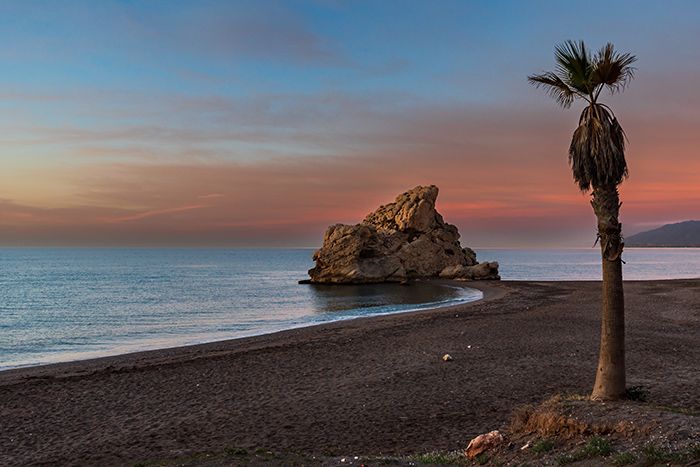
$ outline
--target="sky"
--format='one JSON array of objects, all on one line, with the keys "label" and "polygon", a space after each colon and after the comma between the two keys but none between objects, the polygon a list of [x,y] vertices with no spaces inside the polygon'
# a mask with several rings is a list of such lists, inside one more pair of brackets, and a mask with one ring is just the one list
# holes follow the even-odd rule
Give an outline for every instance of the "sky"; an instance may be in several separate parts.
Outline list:
[{"label": "sky", "polygon": [[700,1],[410,1],[404,0],[350,1],[55,1],[9,0],[0,3],[0,246],[162,246],[317,247],[328,224],[358,222],[372,210],[415,185],[439,185],[438,211],[461,231],[463,245],[474,247],[590,247],[595,239],[595,220],[587,196],[572,181],[566,154],[582,105],[566,110],[527,83],[526,76],[554,68],[553,46],[568,39],[583,40],[593,49],[609,43],[638,57],[636,78],[622,94],[604,96],[627,132],[630,176],[621,186],[623,231],[628,235],[671,222],[700,218],[700,27]]}]

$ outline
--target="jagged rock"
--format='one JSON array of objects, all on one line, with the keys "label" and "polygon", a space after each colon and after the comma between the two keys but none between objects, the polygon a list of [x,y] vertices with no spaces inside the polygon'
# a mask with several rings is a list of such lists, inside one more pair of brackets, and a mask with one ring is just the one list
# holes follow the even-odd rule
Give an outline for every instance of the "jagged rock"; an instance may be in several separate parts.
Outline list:
[{"label": "jagged rock", "polygon": [[499,431],[495,430],[488,433],[482,434],[471,440],[465,451],[465,455],[470,459],[474,459],[480,454],[501,444],[504,440],[503,436]]},{"label": "jagged rock", "polygon": [[398,196],[394,202],[383,206],[366,216],[362,223],[354,225],[337,224],[329,227],[324,236],[323,246],[312,255],[317,266],[309,270],[312,283],[356,283],[401,282],[411,279],[439,277],[464,280],[498,279],[498,263],[477,263],[474,250],[460,247],[458,228],[445,222],[435,208],[438,191],[437,186],[419,186]]}]

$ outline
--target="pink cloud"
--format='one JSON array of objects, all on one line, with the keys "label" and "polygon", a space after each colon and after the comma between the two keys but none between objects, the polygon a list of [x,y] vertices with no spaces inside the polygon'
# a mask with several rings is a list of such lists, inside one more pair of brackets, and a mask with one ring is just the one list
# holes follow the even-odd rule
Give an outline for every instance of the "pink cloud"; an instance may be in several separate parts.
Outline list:
[{"label": "pink cloud", "polygon": [[[359,222],[372,208],[392,200],[396,194],[419,184],[437,184],[441,189],[438,207],[448,221],[458,225],[467,244],[506,246],[513,243],[545,245],[564,244],[588,245],[595,226],[587,196],[579,193],[572,181],[566,151],[578,114],[550,108],[471,108],[452,106],[422,108],[412,103],[407,112],[388,115],[367,102],[351,103],[339,95],[324,102],[318,95],[309,104],[289,97],[281,114],[274,115],[250,102],[244,107],[256,125],[241,131],[234,101],[189,101],[185,107],[210,110],[232,125],[202,131],[195,128],[183,132],[165,126],[110,130],[59,129],[36,136],[49,145],[70,142],[86,153],[91,151],[106,158],[103,163],[81,161],[79,167],[50,175],[60,178],[77,193],[79,208],[48,209],[0,202],[0,243],[42,239],[52,231],[56,242],[72,243],[92,232],[106,242],[158,244],[166,237],[173,243],[246,245],[251,244],[316,245],[328,224]],[[645,118],[646,113],[623,109],[617,112],[631,140],[628,154],[631,176],[622,186],[624,232],[633,233],[665,219],[700,219],[700,164],[697,157],[697,127],[700,117],[691,112],[660,121]],[[206,145],[212,141],[229,143],[246,134],[252,138],[244,140],[253,146],[271,140],[279,144],[279,154],[242,163],[216,154],[236,153],[233,145],[221,150]],[[293,152],[305,147],[328,148],[327,156],[300,155]],[[347,115],[332,123],[328,114],[342,109],[347,102]],[[278,126],[291,129],[281,141],[274,138]],[[136,140],[132,147],[110,145]],[[175,159],[169,157],[173,147],[180,151]],[[133,160],[117,157],[132,152]],[[122,163],[106,162],[115,158]]]},{"label": "pink cloud", "polygon": [[185,206],[181,206],[163,209],[149,210],[125,216],[111,217],[101,218],[100,220],[110,223],[118,223],[135,221],[157,216],[161,216],[167,214],[181,213],[183,212],[210,207],[207,205],[189,205]]}]

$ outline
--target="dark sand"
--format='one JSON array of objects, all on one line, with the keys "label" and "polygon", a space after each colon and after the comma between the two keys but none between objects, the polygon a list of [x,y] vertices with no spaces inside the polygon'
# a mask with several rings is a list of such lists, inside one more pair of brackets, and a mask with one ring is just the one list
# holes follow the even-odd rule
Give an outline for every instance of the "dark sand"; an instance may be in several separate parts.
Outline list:
[{"label": "dark sand", "polygon": [[[356,320],[238,340],[74,363],[0,372],[0,466],[44,463],[96,465],[125,464],[235,446],[339,455],[402,454],[462,448],[474,435],[503,426],[515,406],[544,399],[555,393],[587,393],[593,384],[599,333],[599,284],[591,282],[473,284],[487,292],[485,301],[438,310]],[[626,283],[628,330],[628,385],[644,385],[650,392],[649,399],[663,405],[700,411],[700,279]],[[450,352],[455,361],[444,363],[440,358]]]}]

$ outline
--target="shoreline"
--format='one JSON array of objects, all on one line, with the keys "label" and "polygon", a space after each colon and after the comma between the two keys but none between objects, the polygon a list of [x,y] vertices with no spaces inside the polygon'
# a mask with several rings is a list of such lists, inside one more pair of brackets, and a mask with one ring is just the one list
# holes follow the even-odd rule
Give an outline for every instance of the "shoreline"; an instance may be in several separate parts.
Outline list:
[{"label": "shoreline", "polygon": [[480,283],[445,280],[439,279],[431,282],[457,287],[474,289],[482,292],[482,297],[478,299],[447,304],[443,306],[396,311],[376,314],[368,316],[361,316],[339,319],[331,321],[308,324],[257,334],[205,342],[142,350],[59,362],[32,364],[4,369],[0,369],[0,388],[3,383],[3,376],[13,373],[7,379],[13,379],[16,373],[19,378],[28,378],[41,377],[33,373],[41,374],[65,371],[69,372],[82,366],[87,366],[98,369],[126,363],[133,358],[140,361],[147,362],[152,357],[156,363],[166,354],[170,358],[174,358],[178,355],[198,354],[209,351],[213,347],[233,345],[238,342],[246,341],[266,337],[272,338],[287,333],[292,333],[296,331],[317,328],[339,324],[400,315],[408,315],[446,311],[452,308],[459,308],[483,301],[502,297],[506,292],[493,285],[502,281],[485,281]]},{"label": "shoreline", "polygon": [[[555,393],[589,393],[597,363],[599,320],[599,281],[571,282],[502,282],[464,285],[484,288],[485,299],[455,306],[335,322],[259,336],[80,361],[0,371],[0,415],[5,429],[0,434],[0,462],[4,465],[47,464],[91,464],[124,465],[235,446],[317,454],[403,454],[463,448],[472,436],[503,426],[515,406],[537,402]],[[628,386],[645,386],[656,404],[700,411],[700,377],[696,362],[700,360],[700,280],[626,281],[628,332]],[[455,358],[450,363],[440,360],[446,352]]]},{"label": "shoreline", "polygon": [[[456,303],[447,303],[441,306],[385,312],[366,316],[355,316],[322,322],[306,323],[291,327],[230,338],[137,350],[127,352],[102,355],[71,360],[42,363],[35,363],[5,368],[0,368],[0,376],[6,373],[39,368],[69,365],[73,366],[110,359],[128,358],[132,356],[136,357],[152,352],[176,352],[181,349],[219,344],[232,343],[237,341],[265,336],[272,336],[285,332],[330,325],[337,323],[403,314],[423,313],[439,311],[501,297],[506,293],[503,289],[498,287],[497,284],[554,282],[569,283],[597,283],[601,281],[591,280],[564,281],[534,280],[529,281],[513,280],[489,281],[458,281],[443,279],[428,280],[433,283],[462,288],[468,288],[481,291],[482,297],[474,300],[456,301]],[[683,278],[648,280],[637,280],[625,281],[624,284],[636,282],[664,282],[696,280],[700,281],[700,277],[696,278]],[[345,285],[331,285],[341,287]]]},{"label": "shoreline", "polygon": [[[453,299],[442,302],[431,302],[408,305],[410,308],[377,313],[365,316],[350,316],[331,319],[327,321],[309,322],[300,323],[280,329],[255,331],[249,334],[221,339],[208,340],[149,348],[144,348],[126,352],[112,353],[108,350],[103,352],[95,351],[103,355],[89,356],[72,360],[68,360],[51,362],[33,363],[0,368],[0,374],[10,371],[39,367],[83,362],[113,357],[117,357],[156,351],[167,351],[181,348],[232,341],[268,335],[294,330],[346,321],[405,313],[409,313],[438,310],[484,300],[484,294],[482,288],[471,286],[467,286],[465,282],[441,279],[431,279],[415,282],[419,284],[425,282],[460,289],[471,289],[482,293],[481,298],[472,299],[464,298]],[[331,285],[342,287],[345,285]]]}]

